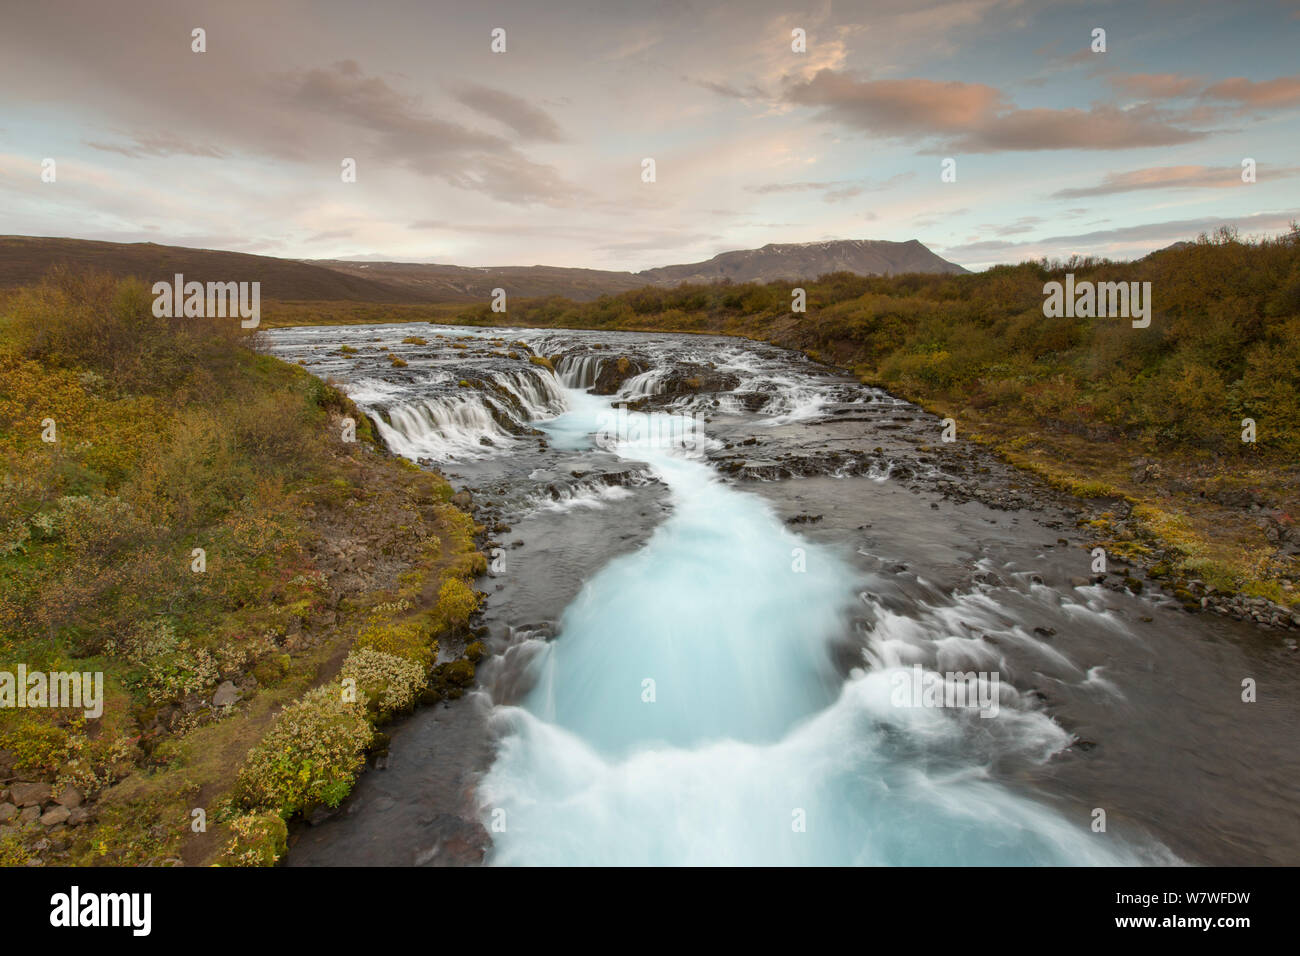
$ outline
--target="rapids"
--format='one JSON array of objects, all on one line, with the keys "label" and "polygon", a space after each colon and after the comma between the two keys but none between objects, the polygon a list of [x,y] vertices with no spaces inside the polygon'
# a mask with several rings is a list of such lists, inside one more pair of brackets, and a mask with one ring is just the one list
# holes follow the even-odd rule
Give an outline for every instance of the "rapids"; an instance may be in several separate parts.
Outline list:
[{"label": "rapids", "polygon": [[[1283,646],[1233,622],[1189,616],[1161,597],[1137,597],[1089,581],[1087,554],[1068,507],[964,443],[943,452],[936,418],[779,348],[715,337],[404,325],[272,330],[269,350],[339,382],[372,418],[392,451],[441,469],[486,509],[504,570],[484,580],[493,657],[480,666],[480,690],[453,706],[418,712],[394,731],[389,768],[364,776],[339,817],[300,833],[289,863],[445,863],[477,860],[498,864],[1120,864],[1296,861],[1300,835],[1293,812],[1295,704],[1234,702],[1241,675],[1271,675],[1279,692],[1298,689]],[[900,706],[899,689],[917,666],[949,685],[967,674],[996,675],[997,713],[938,706]],[[1215,771],[1224,762],[1257,761],[1257,786],[1247,789]],[[639,362],[608,396],[588,392],[625,355]],[[414,329],[429,345],[400,344]],[[514,342],[553,359],[550,369]]]}]

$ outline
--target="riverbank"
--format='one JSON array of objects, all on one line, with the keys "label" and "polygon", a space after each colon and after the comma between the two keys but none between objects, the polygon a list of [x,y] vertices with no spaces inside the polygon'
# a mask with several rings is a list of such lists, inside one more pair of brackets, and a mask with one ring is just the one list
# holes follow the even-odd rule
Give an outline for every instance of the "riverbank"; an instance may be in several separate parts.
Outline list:
[{"label": "riverbank", "polygon": [[416,704],[458,696],[473,679],[475,650],[468,620],[480,601],[472,583],[486,565],[473,540],[477,530],[441,476],[386,453],[358,408],[338,391],[297,367],[257,352],[236,323],[153,319],[146,289],[133,283],[59,273],[43,286],[11,296],[0,309],[0,434],[6,477],[1,503],[0,671],[100,674],[102,715],[33,698],[37,706],[0,708],[0,865],[265,865],[285,850],[286,820],[327,815],[345,796],[367,761],[382,756],[386,739],[379,728]]}]

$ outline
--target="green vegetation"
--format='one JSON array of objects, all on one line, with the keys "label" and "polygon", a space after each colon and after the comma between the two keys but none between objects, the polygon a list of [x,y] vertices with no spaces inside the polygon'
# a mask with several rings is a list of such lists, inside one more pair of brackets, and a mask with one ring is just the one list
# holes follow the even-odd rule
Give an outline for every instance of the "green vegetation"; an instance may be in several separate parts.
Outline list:
[{"label": "green vegetation", "polygon": [[[103,716],[87,719],[80,710],[0,708],[0,776],[49,784],[55,796],[72,787],[83,801],[65,823],[0,822],[0,862],[272,864],[284,850],[288,817],[342,800],[361,766],[374,724],[405,710],[424,692],[439,641],[466,644],[477,597],[470,584],[486,563],[474,547],[474,521],[453,505],[446,480],[377,449],[369,421],[333,386],[251,348],[254,338],[234,321],[154,318],[147,287],[134,281],[58,271],[39,286],[11,294],[0,306],[0,668],[104,673]],[[344,441],[343,418],[356,422],[356,441]],[[354,701],[344,698],[349,676],[358,685]],[[204,810],[207,827],[195,826],[195,810]],[[375,640],[380,630],[406,639]]]},{"label": "green vegetation", "polygon": [[[1147,506],[1138,512],[1136,534],[1173,553],[1181,571],[1225,586],[1295,602],[1300,592],[1278,588],[1298,577],[1296,563],[1271,548],[1259,511],[1288,534],[1298,513],[1296,462],[1300,448],[1300,227],[1279,239],[1245,243],[1228,231],[1130,263],[1077,258],[1064,263],[1031,262],[976,274],[864,277],[840,272],[806,284],[808,314],[792,315],[790,283],[698,285],[641,289],[583,304],[561,299],[512,300],[508,319],[482,305],[463,309],[456,320],[462,323],[732,334],[801,350],[958,422],[959,437],[984,441],[1017,466],[1037,472],[1058,488],[1086,497],[1123,496]],[[1068,273],[1078,281],[1152,283],[1153,310],[1150,328],[1138,329],[1120,318],[1045,318],[1043,285]],[[1240,440],[1246,417],[1256,422],[1257,442]]]},{"label": "green vegetation", "polygon": [[[343,301],[281,301],[267,300],[262,303],[261,327],[266,328],[339,324],[382,324],[414,322],[445,323],[455,321],[454,316],[464,308],[464,303],[408,304],[386,304]],[[424,344],[419,342],[406,344]]]},{"label": "green vegetation", "polygon": [[269,732],[251,749],[239,773],[233,798],[246,809],[278,811],[283,817],[321,805],[335,808],[349,792],[354,778],[364,762],[364,753],[374,733],[365,715],[365,695],[358,695],[355,702],[347,702],[340,687],[329,685],[316,688],[281,711]]}]

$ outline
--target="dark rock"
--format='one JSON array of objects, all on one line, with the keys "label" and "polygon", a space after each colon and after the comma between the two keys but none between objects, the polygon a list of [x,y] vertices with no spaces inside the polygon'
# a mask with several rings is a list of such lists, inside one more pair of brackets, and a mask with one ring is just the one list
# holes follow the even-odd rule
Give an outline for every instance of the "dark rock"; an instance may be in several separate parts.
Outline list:
[{"label": "dark rock", "polygon": [[306,816],[307,823],[314,827],[322,824],[334,816],[338,813],[337,808],[332,808],[321,805],[317,805]]},{"label": "dark rock", "polygon": [[595,381],[590,390],[594,395],[614,395],[627,380],[649,370],[650,366],[646,360],[633,357],[621,356],[616,359],[606,359],[601,362]]}]

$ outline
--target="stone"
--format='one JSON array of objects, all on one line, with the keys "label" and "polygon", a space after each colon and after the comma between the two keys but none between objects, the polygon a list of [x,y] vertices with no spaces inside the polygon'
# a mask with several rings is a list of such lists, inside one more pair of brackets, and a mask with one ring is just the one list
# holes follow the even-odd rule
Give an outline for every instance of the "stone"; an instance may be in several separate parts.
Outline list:
[{"label": "stone", "polygon": [[7,823],[18,815],[18,809],[13,803],[4,803],[0,805],[0,824]]},{"label": "stone", "polygon": [[41,814],[40,806],[27,806],[21,811],[18,818],[19,824],[27,824],[37,821]]},{"label": "stone", "polygon": [[71,812],[68,807],[60,805],[56,805],[40,816],[40,822],[47,827],[51,827],[65,822],[69,819]]},{"label": "stone", "polygon": [[335,816],[337,812],[337,808],[332,808],[321,805],[317,805],[306,816],[307,823],[314,827],[319,826]]},{"label": "stone", "polygon": [[74,809],[70,813],[67,822],[69,826],[78,826],[87,822],[92,819],[92,814],[86,807],[82,806]]},{"label": "stone", "polygon": [[38,806],[49,801],[51,794],[51,787],[44,783],[22,782],[14,782],[10,788],[11,794],[10,798],[17,806],[22,807]]},{"label": "stone", "polygon": [[240,699],[240,692],[232,681],[228,680],[221,683],[214,695],[213,700],[213,706],[222,707],[233,705]]},{"label": "stone", "polygon": [[70,809],[78,807],[84,802],[84,795],[78,788],[70,786],[65,788],[62,792],[55,796],[55,801],[59,804]]}]

